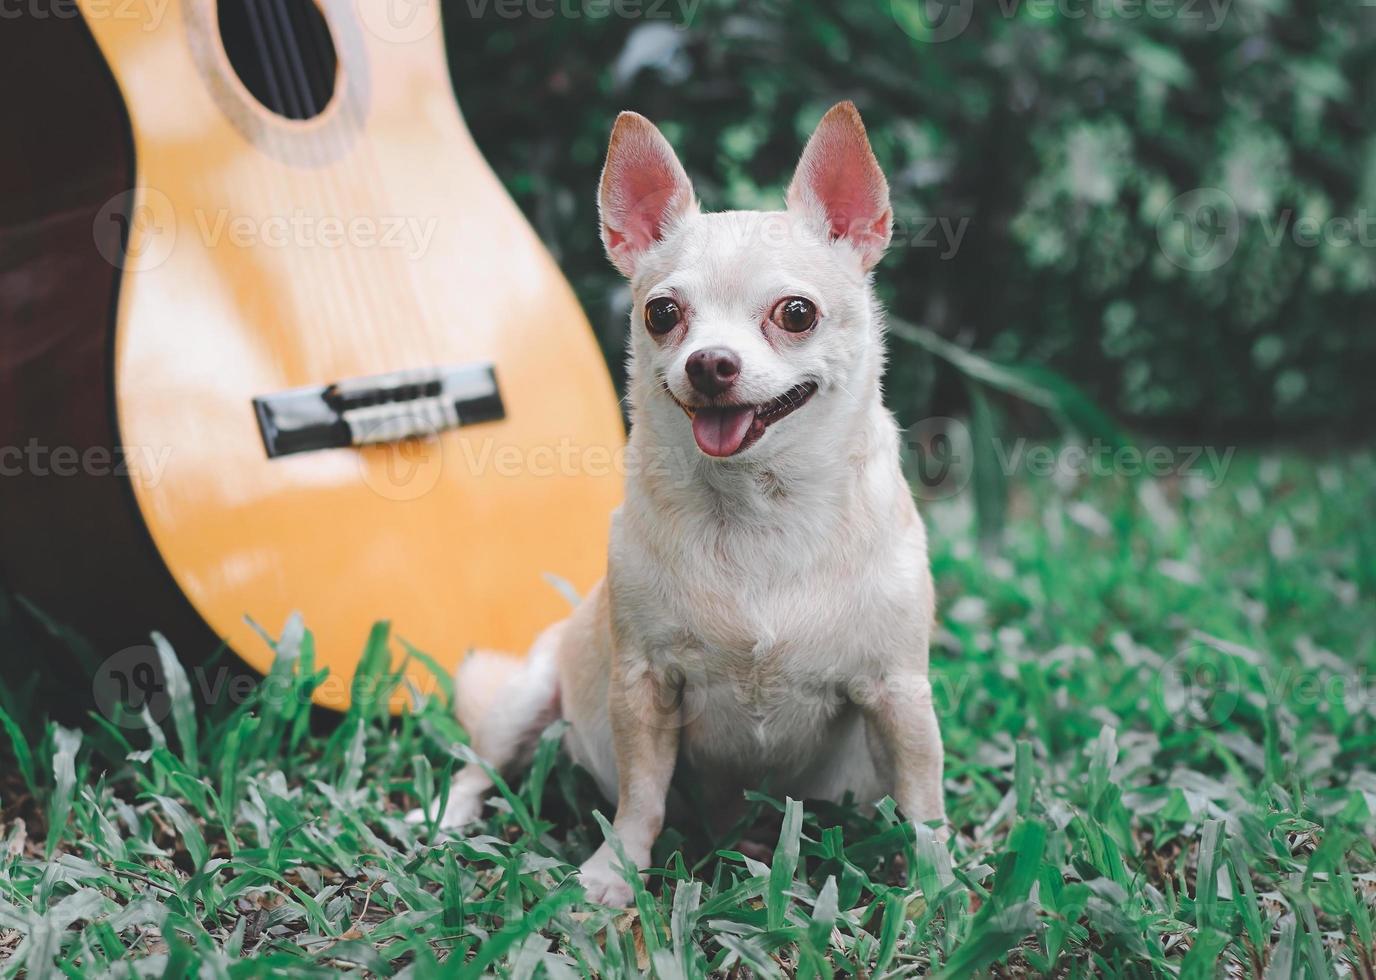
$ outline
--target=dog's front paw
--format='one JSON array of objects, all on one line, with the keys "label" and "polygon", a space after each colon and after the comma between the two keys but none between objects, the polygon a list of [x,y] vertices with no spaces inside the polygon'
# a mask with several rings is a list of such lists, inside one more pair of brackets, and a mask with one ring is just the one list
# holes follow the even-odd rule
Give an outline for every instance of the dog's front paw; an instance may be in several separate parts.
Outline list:
[{"label": "dog's front paw", "polygon": [[589,902],[615,907],[627,907],[633,902],[634,890],[621,873],[618,866],[619,860],[605,843],[596,853],[580,867],[579,876]]},{"label": "dog's front paw", "polygon": [[[475,794],[451,793],[444,811],[437,820],[438,828],[444,830],[460,829],[476,822],[481,814],[483,803],[481,795]],[[431,809],[429,814],[423,809],[413,809],[406,814],[405,821],[411,824],[424,824],[434,812],[435,804]]]}]

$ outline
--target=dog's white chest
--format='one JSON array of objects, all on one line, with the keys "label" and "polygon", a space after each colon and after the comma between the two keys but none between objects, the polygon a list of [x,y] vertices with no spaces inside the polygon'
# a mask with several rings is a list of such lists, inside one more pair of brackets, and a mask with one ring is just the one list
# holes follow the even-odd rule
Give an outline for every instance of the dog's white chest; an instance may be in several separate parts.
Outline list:
[{"label": "dog's white chest", "polygon": [[846,583],[836,582],[815,593],[802,582],[773,583],[766,589],[744,588],[734,597],[719,589],[689,590],[675,610],[671,659],[682,680],[682,749],[697,764],[743,772],[800,771],[810,768],[836,744],[835,726],[854,711],[846,696],[847,681],[858,663],[863,663],[865,635],[852,613],[857,607]]}]

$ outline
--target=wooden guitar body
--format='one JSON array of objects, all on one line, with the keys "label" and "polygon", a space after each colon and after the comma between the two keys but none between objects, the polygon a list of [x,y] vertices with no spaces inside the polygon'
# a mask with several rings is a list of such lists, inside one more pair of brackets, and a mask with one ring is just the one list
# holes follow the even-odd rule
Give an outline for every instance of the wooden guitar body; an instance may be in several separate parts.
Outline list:
[{"label": "wooden guitar body", "polygon": [[[337,708],[348,704],[348,680],[374,620],[391,619],[396,633],[449,667],[474,646],[522,653],[538,630],[567,613],[567,603],[544,572],[587,590],[603,572],[609,517],[619,498],[622,425],[612,387],[587,322],[558,270],[480,156],[456,110],[438,27],[416,37],[386,36],[352,0],[322,2],[339,68],[327,104],[310,118],[289,118],[268,108],[246,86],[221,41],[215,0],[131,6],[123,17],[101,0],[79,0],[85,23],[115,77],[128,113],[136,173],[131,186],[96,212],[92,240],[119,269],[119,287],[109,357],[114,428],[134,511],[176,588],[211,631],[259,671],[274,655],[244,617],[275,633],[295,610],[315,634],[317,663],[332,668],[318,701]],[[330,415],[301,449],[284,435],[273,456],[273,425],[289,427],[299,404]],[[495,377],[495,389],[464,401],[443,379],[448,371],[464,386]],[[6,575],[23,578],[23,556],[14,556]],[[146,595],[148,627],[162,604]],[[433,678],[417,668],[413,681],[433,690]],[[279,82],[298,75],[284,63]]]}]

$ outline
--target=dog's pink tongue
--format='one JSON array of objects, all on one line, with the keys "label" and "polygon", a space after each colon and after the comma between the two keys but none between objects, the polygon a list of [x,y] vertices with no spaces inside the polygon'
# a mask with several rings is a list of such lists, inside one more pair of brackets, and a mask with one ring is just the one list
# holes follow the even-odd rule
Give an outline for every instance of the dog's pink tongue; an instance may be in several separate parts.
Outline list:
[{"label": "dog's pink tongue", "polygon": [[755,418],[754,408],[749,406],[724,408],[698,408],[692,419],[693,433],[698,446],[704,453],[716,457],[730,456],[739,450],[746,437]]}]

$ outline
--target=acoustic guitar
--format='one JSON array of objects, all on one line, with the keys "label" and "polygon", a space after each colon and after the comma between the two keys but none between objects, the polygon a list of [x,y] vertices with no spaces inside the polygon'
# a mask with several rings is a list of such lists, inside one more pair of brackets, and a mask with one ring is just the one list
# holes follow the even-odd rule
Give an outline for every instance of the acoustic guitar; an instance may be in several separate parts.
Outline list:
[{"label": "acoustic guitar", "polygon": [[[0,565],[7,586],[96,639],[104,658],[160,629],[190,647],[207,631],[261,672],[275,656],[246,617],[275,633],[297,611],[315,636],[316,662],[332,671],[316,700],[337,709],[348,704],[350,676],[376,620],[450,668],[474,646],[522,653],[539,629],[567,613],[567,601],[546,574],[585,591],[602,575],[610,514],[620,497],[623,427],[615,394],[589,326],[564,278],[475,148],[453,97],[436,0],[79,0],[74,4],[21,6],[0,25],[6,151],[0,167]],[[433,677],[417,666],[416,684],[433,690]]]}]

